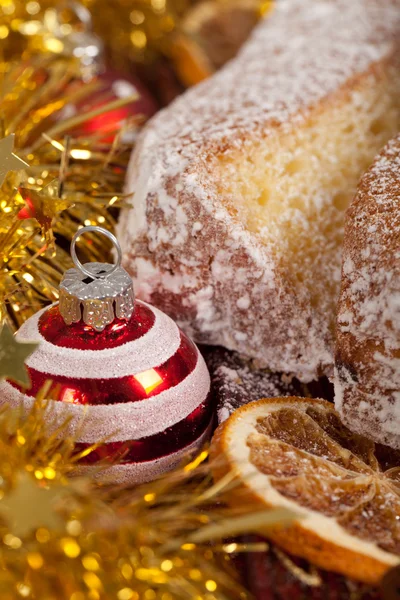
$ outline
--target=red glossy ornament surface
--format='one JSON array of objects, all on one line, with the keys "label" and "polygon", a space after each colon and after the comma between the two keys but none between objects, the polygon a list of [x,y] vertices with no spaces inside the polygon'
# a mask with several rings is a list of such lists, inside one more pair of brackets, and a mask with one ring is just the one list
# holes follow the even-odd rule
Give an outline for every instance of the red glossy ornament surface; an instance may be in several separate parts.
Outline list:
[{"label": "red glossy ornament surface", "polygon": [[[125,377],[108,379],[74,378],[51,375],[29,368],[32,386],[27,394],[34,396],[38,393],[46,381],[51,379],[53,383],[48,397],[61,401],[76,404],[88,405],[111,404],[140,401],[157,395],[161,392],[177,385],[194,369],[197,361],[197,352],[193,343],[181,333],[181,343],[175,354],[163,364],[152,369]],[[74,326],[67,328],[73,330]]]},{"label": "red glossy ornament surface", "polygon": [[[32,386],[25,394],[34,397],[49,378],[52,382],[48,397],[57,401],[71,404],[90,405],[94,406],[145,401],[179,385],[194,371],[199,359],[198,351],[195,344],[181,331],[179,347],[164,363],[142,372],[123,377],[115,378],[68,377],[46,373],[46,364],[41,371],[29,367]],[[95,352],[107,349],[116,349],[125,343],[133,343],[151,330],[155,322],[155,315],[151,309],[138,301],[131,319],[127,321],[117,319],[101,332],[97,332],[82,321],[67,327],[56,304],[41,315],[38,325],[41,335],[50,343],[57,347],[80,351]],[[136,440],[131,440],[103,444],[82,460],[86,464],[93,464],[100,460],[119,458],[123,463],[143,462],[166,456],[184,448],[196,440],[205,430],[209,424],[212,414],[212,404],[210,395],[186,417],[156,434]],[[83,450],[91,444],[77,443],[77,450]],[[168,345],[169,340],[158,339],[158,343]],[[121,431],[125,424],[121,420]]]},{"label": "red glossy ornament surface", "polygon": [[[73,130],[74,137],[95,134],[101,137],[103,141],[110,142],[115,134],[119,131],[123,122],[132,117],[137,117],[144,121],[151,117],[157,111],[157,105],[149,92],[140,80],[132,76],[121,75],[114,71],[108,69],[96,78],[100,85],[100,89],[93,94],[90,100],[86,99],[77,108],[83,112],[90,112],[117,100],[137,93],[137,99],[119,108],[102,113],[87,120],[77,128]],[[104,136],[101,134],[109,134]]]},{"label": "red glossy ornament surface", "polygon": [[81,321],[70,326],[66,325],[58,309],[57,305],[50,308],[42,315],[39,321],[39,329],[42,336],[48,341],[57,346],[85,350],[100,350],[117,347],[125,343],[139,339],[150,330],[153,325],[155,320],[154,313],[143,304],[136,303],[134,313],[131,319],[127,321],[117,319],[106,327],[102,332],[98,332]]},{"label": "red glossy ornament surface", "polygon": [[[155,459],[172,453],[186,447],[198,438],[205,430],[209,424],[212,414],[212,402],[210,394],[205,402],[195,409],[188,417],[176,424],[155,435],[137,440],[104,444],[81,460],[81,464],[93,464],[100,460],[122,458],[122,463],[143,462]],[[87,448],[88,444],[77,444],[78,450],[83,450]]]}]

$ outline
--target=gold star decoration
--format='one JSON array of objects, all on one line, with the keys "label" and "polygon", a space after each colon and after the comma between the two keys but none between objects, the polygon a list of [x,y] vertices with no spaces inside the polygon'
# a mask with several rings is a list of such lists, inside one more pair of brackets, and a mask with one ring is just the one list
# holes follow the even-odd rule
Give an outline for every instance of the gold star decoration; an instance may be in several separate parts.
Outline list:
[{"label": "gold star decoration", "polygon": [[28,372],[24,363],[27,357],[36,349],[39,344],[37,343],[20,342],[16,339],[8,325],[4,324],[0,333],[0,379],[5,378],[9,379],[26,387],[30,387],[30,380]]},{"label": "gold star decoration", "polygon": [[0,501],[0,513],[6,521],[12,533],[17,536],[23,536],[40,527],[44,527],[52,530],[62,525],[62,520],[56,511],[56,507],[57,501],[61,501],[62,497],[63,486],[54,484],[48,487],[36,481],[33,476],[26,473],[22,473],[18,475],[15,487],[6,495]]},{"label": "gold star decoration", "polygon": [[17,171],[29,166],[26,162],[17,156],[13,153],[14,145],[14,134],[11,134],[6,137],[0,140],[0,186],[2,185],[9,171]]},{"label": "gold star decoration", "polygon": [[46,243],[50,245],[53,241],[53,236],[52,229],[55,220],[59,213],[72,206],[72,201],[59,197],[59,185],[57,180],[54,180],[39,190],[29,188],[19,187],[19,193],[25,201],[25,207],[21,209],[18,215],[19,219],[26,219],[33,218],[37,220],[42,229],[42,234],[45,239]]}]

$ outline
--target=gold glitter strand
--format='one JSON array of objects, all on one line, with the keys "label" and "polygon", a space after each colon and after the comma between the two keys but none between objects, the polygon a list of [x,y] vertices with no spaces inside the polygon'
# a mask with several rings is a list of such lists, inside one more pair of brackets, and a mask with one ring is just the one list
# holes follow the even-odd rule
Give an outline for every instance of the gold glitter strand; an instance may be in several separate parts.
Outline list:
[{"label": "gold glitter strand", "polygon": [[[0,587],[3,599],[9,600],[21,597],[36,599],[53,598],[58,600],[115,598],[128,600],[133,598],[219,600],[251,597],[240,582],[230,558],[231,554],[242,549],[239,545],[225,544],[215,532],[211,537],[206,533],[209,526],[224,523],[223,530],[228,534],[234,531],[239,517],[224,502],[224,489],[210,484],[208,452],[204,451],[200,462],[196,460],[157,481],[130,489],[97,486],[89,479],[66,477],[74,471],[76,459],[75,440],[67,434],[68,420],[61,425],[54,420],[51,401],[44,400],[49,390],[42,389],[30,413],[25,417],[18,411],[6,409],[0,413],[0,564]],[[202,538],[202,544],[188,541],[195,536]],[[174,548],[167,549],[167,543],[175,540]],[[198,500],[207,496],[208,502]],[[253,550],[251,543],[246,551]],[[262,515],[263,523],[268,515]],[[27,496],[31,502],[26,506]]]},{"label": "gold glitter strand", "polygon": [[[89,133],[82,137],[75,137],[76,126],[87,122],[88,116],[73,108],[74,104],[92,93],[93,83],[85,84],[79,80],[80,71],[74,60],[44,55],[19,63],[2,63],[4,76],[0,83],[0,94],[2,98],[2,121],[7,143],[4,162],[0,152],[0,170],[18,168],[18,172],[4,172],[4,182],[0,189],[0,318],[7,317],[12,325],[19,325],[44,304],[58,299],[57,288],[62,272],[71,266],[68,250],[68,244],[77,228],[84,224],[100,224],[110,229],[114,228],[114,218],[110,209],[123,199],[122,189],[124,172],[132,146],[123,142],[120,135],[115,143],[102,140],[98,132]],[[102,260],[108,258],[108,248],[91,236],[90,241],[81,249],[86,260]],[[132,96],[107,103],[89,113],[89,118],[119,108],[132,100]],[[78,112],[79,117],[57,123],[58,113],[67,104]],[[62,165],[65,133],[69,142],[69,162]],[[15,155],[26,162],[11,163],[6,158]],[[95,81],[96,89],[107,91],[105,82]],[[60,164],[61,168],[62,198],[57,197],[59,183]],[[14,138],[9,132],[15,126],[15,151],[10,144]],[[124,128],[137,129],[137,124],[132,122]],[[53,75],[63,73],[62,79]]]}]

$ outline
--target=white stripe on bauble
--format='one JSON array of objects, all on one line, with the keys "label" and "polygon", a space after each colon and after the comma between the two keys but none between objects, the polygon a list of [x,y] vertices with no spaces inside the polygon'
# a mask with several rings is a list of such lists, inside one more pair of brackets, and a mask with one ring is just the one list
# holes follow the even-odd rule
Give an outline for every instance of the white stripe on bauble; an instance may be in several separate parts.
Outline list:
[{"label": "white stripe on bauble", "polygon": [[182,449],[163,457],[141,463],[136,463],[118,464],[111,466],[105,470],[100,470],[97,465],[79,466],[73,473],[74,475],[89,476],[105,484],[116,484],[131,485],[143,483],[152,480],[177,467],[186,459],[190,458],[200,450],[211,434],[212,428],[212,421],[207,428],[194,442]]},{"label": "white stripe on bauble", "polygon": [[[72,419],[68,427],[67,433],[76,437],[76,441],[84,443],[95,443],[107,438],[107,442],[116,442],[139,439],[159,433],[179,422],[192,413],[206,398],[210,389],[210,376],[203,358],[197,349],[197,362],[195,368],[185,379],[175,386],[159,393],[158,395],[143,400],[104,405],[81,405],[58,401],[50,401],[51,411],[58,425],[68,418]],[[9,383],[5,381],[0,381],[0,404],[9,404],[15,407],[23,403],[25,412],[31,410],[36,399],[21,392]]]},{"label": "white stripe on bauble", "polygon": [[136,300],[136,302],[144,305],[154,313],[155,321],[150,330],[137,340],[127,342],[118,347],[101,350],[84,350],[61,347],[47,341],[40,333],[38,323],[41,316],[48,308],[43,309],[27,320],[15,335],[19,341],[31,341],[40,342],[39,346],[26,362],[28,366],[42,373],[72,378],[93,379],[107,379],[124,377],[142,372],[160,365],[174,355],[180,345],[180,331],[175,322],[163,312],[143,302]]}]

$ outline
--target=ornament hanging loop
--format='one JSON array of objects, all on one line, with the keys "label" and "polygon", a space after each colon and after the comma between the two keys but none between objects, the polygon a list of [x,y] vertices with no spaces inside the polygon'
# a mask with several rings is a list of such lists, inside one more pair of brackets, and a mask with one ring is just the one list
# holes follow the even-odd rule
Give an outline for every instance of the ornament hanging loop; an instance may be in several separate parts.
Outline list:
[{"label": "ornament hanging loop", "polygon": [[[121,266],[122,258],[122,252],[121,247],[116,237],[110,231],[98,226],[87,226],[81,228],[77,231],[72,239],[70,249],[72,259],[76,268],[89,278],[93,279],[106,279]],[[87,269],[82,264],[79,259],[76,252],[76,242],[85,232],[93,232],[101,234],[108,238],[112,243],[117,253],[117,261],[111,269],[104,273],[95,274]]]},{"label": "ornament hanging loop", "polygon": [[[134,311],[134,293],[132,279],[121,266],[122,256],[121,248],[115,236],[110,232],[98,226],[87,226],[78,230],[71,241],[71,255],[76,268],[69,269],[64,275],[59,287],[59,311],[67,326],[82,321],[97,331],[101,331],[116,319],[130,320]],[[112,242],[117,254],[117,264],[92,262],[82,265],[76,254],[76,240],[86,232],[92,232],[99,233],[105,236]]]}]

